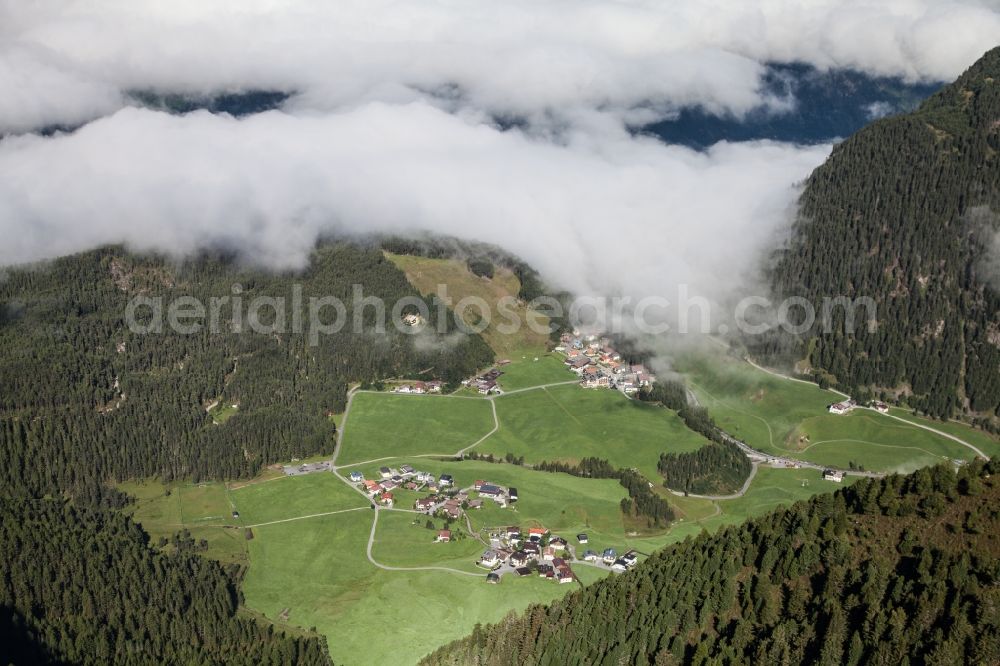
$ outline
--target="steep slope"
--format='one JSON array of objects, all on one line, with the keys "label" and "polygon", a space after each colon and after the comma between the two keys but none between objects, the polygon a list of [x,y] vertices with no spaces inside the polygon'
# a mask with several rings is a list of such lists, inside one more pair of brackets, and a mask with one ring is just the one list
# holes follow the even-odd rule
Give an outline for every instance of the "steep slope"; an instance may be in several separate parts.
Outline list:
[{"label": "steep slope", "polygon": [[964,409],[989,418],[1000,407],[1000,295],[986,255],[1000,228],[1000,47],[989,52],[954,83],[936,93],[911,114],[876,121],[836,147],[828,160],[810,176],[800,200],[800,213],[790,245],[779,254],[772,273],[772,285],[779,296],[804,295],[821,312],[824,297],[871,297],[877,305],[877,325],[873,332],[858,324],[853,333],[845,333],[843,308],[833,308],[833,327],[824,331],[820,320],[803,338],[793,342],[764,338],[749,341],[752,353],[790,362],[808,355],[808,364],[829,374],[835,384],[856,393],[885,390],[890,397],[905,396],[909,404],[939,417]]},{"label": "steep slope", "polygon": [[[387,318],[398,299],[420,297],[401,272],[376,249],[336,243],[319,248],[304,271],[283,274],[243,267],[230,257],[206,256],[177,263],[111,248],[60,259],[38,268],[11,269],[0,284],[0,481],[4,494],[34,497],[71,491],[75,495],[102,493],[104,481],[157,476],[164,478],[246,478],[271,462],[332,451],[334,426],[326,414],[343,410],[348,384],[398,376],[436,377],[455,382],[492,361],[492,353],[479,336],[437,335],[433,326],[419,339],[386,322],[384,334],[377,329],[375,306],[359,308],[364,324],[355,330],[354,286],[384,301]],[[171,305],[182,297],[195,298],[208,310],[213,299],[224,299],[214,334],[209,316],[202,317],[202,330],[188,334],[167,325]],[[342,329],[310,338],[309,298],[333,297],[345,303]],[[127,304],[135,297],[162,298],[162,332],[136,333],[126,325]],[[285,325],[273,332],[250,323],[251,305],[259,297],[277,299],[285,307]],[[271,324],[274,310],[261,300],[260,323]],[[301,325],[295,326],[295,288],[300,288]],[[330,306],[318,319],[331,324],[335,314]],[[141,307],[136,317],[150,316],[152,307]],[[447,331],[454,331],[454,322],[447,316]],[[235,312],[242,324],[234,331]]]},{"label": "steep slope", "polygon": [[90,664],[189,663],[212,664],[233,663],[235,654],[244,663],[329,663],[325,643],[317,637],[294,637],[237,614],[238,595],[232,571],[226,572],[218,563],[183,553],[164,555],[148,547],[141,529],[126,518],[110,511],[81,509],[57,500],[0,500],[0,633],[0,659],[5,663],[69,663]]},{"label": "steep slope", "polygon": [[429,666],[467,664],[536,664],[817,663],[821,664],[898,663],[922,664],[997,663],[1000,658],[1000,513],[996,509],[1000,500],[999,464],[978,462],[955,473],[947,467],[924,469],[910,476],[861,481],[832,495],[821,495],[747,523],[663,549],[626,574],[606,579],[547,607],[536,606],[438,650],[423,661]]}]

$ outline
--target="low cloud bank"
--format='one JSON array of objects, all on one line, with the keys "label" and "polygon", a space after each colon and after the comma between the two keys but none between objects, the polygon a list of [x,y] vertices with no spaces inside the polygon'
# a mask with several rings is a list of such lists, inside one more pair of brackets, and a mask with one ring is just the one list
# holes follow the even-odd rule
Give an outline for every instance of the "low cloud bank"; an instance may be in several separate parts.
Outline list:
[{"label": "low cloud bank", "polygon": [[[553,284],[584,294],[678,297],[682,290],[721,303],[751,280],[758,260],[792,216],[797,184],[828,155],[829,145],[805,147],[768,142],[720,143],[701,153],[629,133],[629,128],[692,106],[735,117],[762,106],[778,113],[796,103],[761,87],[764,62],[794,61],[918,80],[953,78],[992,45],[1000,31],[1000,15],[985,2],[954,0],[701,2],[573,0],[359,1],[316,3],[246,0],[240,2],[71,0],[30,3],[0,0],[0,134],[0,264],[27,262],[112,243],[182,255],[210,245],[234,248],[256,263],[281,268],[301,266],[317,239],[326,234],[434,232],[496,243],[527,259]],[[252,89],[292,92],[281,109],[239,118],[204,112],[175,115],[129,106],[128,90],[199,95]],[[84,126],[72,133],[45,137],[21,132],[55,124]],[[517,120],[517,129],[498,129],[495,119]]]},{"label": "low cloud bank", "polygon": [[739,285],[751,270],[758,250],[773,244],[773,232],[788,220],[797,182],[827,156],[829,146],[802,147],[766,142],[717,145],[703,153],[634,136],[610,122],[569,132],[556,143],[515,130],[503,131],[420,102],[403,105],[371,103],[343,113],[299,117],[275,111],[238,120],[203,112],[180,116],[128,108],[70,134],[51,138],[24,135],[0,143],[0,219],[5,241],[0,249],[0,263],[22,262],[64,254],[103,243],[124,241],[133,247],[182,254],[210,245],[234,247],[255,261],[276,268],[302,266],[317,237],[326,233],[413,232],[425,230],[495,243],[524,257],[554,283],[584,293],[673,296],[681,283],[693,291],[716,297]]},{"label": "low cloud bank", "polygon": [[596,108],[638,121],[661,117],[685,105],[700,105],[714,113],[741,114],[762,104],[780,110],[789,101],[769,99],[759,86],[763,63],[801,61],[822,68],[851,68],[879,75],[898,75],[913,81],[952,79],[997,41],[1000,19],[995,3],[984,0],[767,0],[759,2],[693,0],[610,2],[603,0],[463,0],[347,0],[325,3],[267,0],[154,2],[150,0],[0,0],[0,132],[79,122],[111,113],[124,104],[123,91],[148,89],[197,94],[229,90],[262,89],[296,91],[295,108],[325,111],[376,101],[400,102],[431,95],[497,115],[514,115],[538,119],[570,109]]}]

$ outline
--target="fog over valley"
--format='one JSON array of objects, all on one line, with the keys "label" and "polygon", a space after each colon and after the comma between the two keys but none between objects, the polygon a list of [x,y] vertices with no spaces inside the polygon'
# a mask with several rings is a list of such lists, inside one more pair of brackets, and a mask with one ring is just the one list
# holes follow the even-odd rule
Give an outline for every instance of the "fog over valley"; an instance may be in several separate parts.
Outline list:
[{"label": "fog over valley", "polygon": [[[435,232],[496,243],[525,258],[556,286],[584,293],[674,296],[680,284],[716,301],[752,277],[762,251],[773,247],[793,216],[798,184],[829,154],[830,143],[804,146],[766,141],[715,144],[701,153],[634,132],[634,127],[672,118],[685,107],[737,121],[749,112],[794,113],[798,100],[761,84],[767,62],[795,62],[923,82],[952,78],[992,43],[1000,22],[984,3],[904,0],[888,3],[773,1],[755,4],[678,2],[342,3],[305,7],[292,3],[255,2],[219,5],[94,2],[3,3],[0,7],[0,211],[0,264],[23,263],[115,242],[180,255],[205,247],[235,248],[251,261],[275,268],[300,267],[322,234]],[[240,118],[199,111],[178,115],[135,105],[135,93],[207,95],[243,90],[281,90],[289,95],[277,109]],[[32,130],[79,127],[70,133]],[[966,39],[942,39],[958,29]]]}]

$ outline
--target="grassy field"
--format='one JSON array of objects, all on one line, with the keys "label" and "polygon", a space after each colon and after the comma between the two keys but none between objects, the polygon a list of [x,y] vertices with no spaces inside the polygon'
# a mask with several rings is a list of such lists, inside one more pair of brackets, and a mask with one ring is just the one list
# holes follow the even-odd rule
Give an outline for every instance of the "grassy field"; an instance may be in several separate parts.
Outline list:
[{"label": "grassy field", "polygon": [[795,431],[789,448],[797,456],[817,463],[846,468],[853,462],[870,470],[906,473],[922,467],[957,458],[972,458],[973,452],[960,444],[931,432],[886,417],[870,410],[858,410],[846,415],[820,415],[804,420]]},{"label": "grassy field", "polygon": [[950,421],[939,421],[914,415],[909,411],[901,408],[891,407],[890,414],[917,424],[925,425],[958,437],[978,448],[990,456],[1000,456],[1000,438],[962,423]]},{"label": "grassy field", "polygon": [[368,501],[341,481],[330,472],[319,472],[295,477],[284,476],[231,490],[229,496],[239,512],[242,523],[247,526],[315,514],[369,506]]},{"label": "grassy field", "polygon": [[[544,349],[548,338],[547,334],[534,331],[526,325],[519,326],[514,333],[502,333],[497,327],[502,324],[509,323],[509,319],[501,316],[498,306],[502,299],[512,299],[510,310],[523,324],[527,322],[527,307],[516,299],[521,286],[519,280],[508,268],[496,267],[493,279],[480,278],[469,271],[465,262],[457,259],[439,259],[386,253],[387,257],[406,274],[408,280],[422,295],[437,294],[440,285],[446,285],[448,296],[457,304],[461,299],[472,297],[482,299],[489,305],[491,323],[482,333],[483,337],[499,357],[509,357],[523,348]],[[471,313],[478,313],[478,308],[472,307],[466,312],[466,322],[471,325],[477,322],[470,319]],[[548,319],[538,316],[539,327],[547,327]]]},{"label": "grassy field", "polygon": [[556,353],[537,349],[520,349],[508,357],[512,362],[508,365],[501,368],[504,373],[498,380],[504,391],[510,391],[548,384],[578,380],[577,376],[565,367],[562,356]]},{"label": "grassy field", "polygon": [[503,456],[509,452],[516,456],[524,456],[526,462],[559,461],[574,463],[585,457],[594,456],[606,459],[617,467],[635,467],[652,480],[657,479],[656,465],[661,452],[691,451],[705,445],[706,440],[688,429],[674,413],[666,409],[630,400],[618,392],[600,389],[590,390],[573,385],[553,387],[496,398],[500,430],[474,449],[478,452]]},{"label": "grassy field", "polygon": [[[487,546],[471,536],[458,536],[465,531],[453,529],[455,540],[445,543],[434,543],[437,530],[444,527],[444,521],[438,518],[430,519],[424,515],[405,512],[384,511],[380,513],[372,554],[377,561],[388,566],[406,567],[423,566],[445,566],[472,572],[483,572],[474,565]],[[425,525],[429,519],[435,526],[435,530],[427,529]]]},{"label": "grassy field", "polygon": [[[813,385],[777,377],[757,369],[743,361],[715,353],[707,353],[683,358],[679,364],[700,401],[709,411],[721,427],[760,450],[821,464],[846,467],[852,462],[870,470],[906,472],[950,458],[969,459],[975,454],[972,450],[937,434],[914,427],[869,410],[858,410],[847,415],[830,415],[826,408],[830,403],[841,400],[841,396]],[[1000,446],[988,436],[959,424],[943,424],[908,415],[907,419],[968,439],[987,452],[1000,452]]]},{"label": "grassy field", "polygon": [[385,457],[394,457],[419,454],[449,454],[470,445],[490,431],[494,425],[491,407],[486,400],[420,395],[399,395],[387,393],[358,393],[354,398],[344,431],[342,449],[337,461],[340,466]]},{"label": "grassy field", "polygon": [[[434,571],[399,572],[378,570],[368,562],[364,553],[371,522],[370,512],[356,512],[290,523],[277,524],[255,529],[257,536],[250,544],[251,564],[243,585],[247,606],[280,623],[282,617],[295,626],[314,627],[329,637],[330,654],[338,664],[398,663],[411,664],[441,644],[469,633],[477,623],[499,621],[508,611],[557,598],[579,586],[562,586],[534,577],[505,581],[499,585],[487,585],[483,576],[474,577]],[[581,572],[581,577],[593,581],[595,572]]]},{"label": "grassy field", "polygon": [[205,539],[208,543],[208,550],[204,555],[224,562],[247,563],[247,544],[239,522],[231,517],[232,508],[226,497],[225,487],[220,483],[193,484],[180,482],[171,484],[164,484],[154,481],[130,482],[120,485],[121,489],[137,499],[129,509],[131,515],[150,535],[154,543],[161,537],[169,539],[183,529],[188,529],[195,540]]},{"label": "grassy field", "polygon": [[825,413],[828,405],[841,399],[835,394],[812,385],[790,381],[758,370],[743,361],[717,353],[709,353],[687,356],[678,360],[678,368],[683,372],[702,405],[706,407],[721,427],[756,448],[780,454],[785,451],[785,443],[803,420]]}]

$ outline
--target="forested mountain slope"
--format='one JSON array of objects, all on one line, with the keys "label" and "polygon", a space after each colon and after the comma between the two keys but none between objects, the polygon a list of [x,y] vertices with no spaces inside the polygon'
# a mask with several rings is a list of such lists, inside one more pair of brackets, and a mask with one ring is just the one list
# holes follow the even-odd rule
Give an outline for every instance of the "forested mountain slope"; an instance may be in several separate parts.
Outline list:
[{"label": "forested mountain slope", "polygon": [[978,461],[956,473],[948,467],[925,468],[912,475],[863,480],[832,495],[821,495],[738,526],[662,549],[630,572],[603,580],[548,606],[534,606],[493,626],[479,627],[469,636],[439,649],[423,661],[427,665],[490,664],[695,664],[718,663],[790,664],[947,664],[1000,662],[1000,493],[999,464]]},{"label": "forested mountain slope", "polygon": [[0,499],[0,634],[0,661],[21,664],[58,663],[103,664],[195,663],[202,664],[243,663],[249,664],[280,663],[322,664],[330,662],[323,641],[290,636],[237,614],[238,594],[233,571],[225,572],[219,563],[185,553],[163,554],[148,548],[143,531],[124,516],[113,512],[75,507],[60,500]]},{"label": "forested mountain slope", "polygon": [[[0,626],[5,637],[0,658],[18,663],[328,663],[324,642],[316,636],[288,637],[237,613],[239,572],[185,552],[163,553],[150,547],[140,527],[113,509],[128,500],[111,484],[130,478],[229,479],[252,476],[268,463],[333,451],[335,428],[329,416],[344,409],[348,385],[403,375],[456,382],[493,361],[493,354],[479,336],[456,335],[449,316],[442,333],[437,332],[438,308],[432,303],[430,327],[418,335],[403,334],[390,321],[380,332],[375,307],[354,308],[354,285],[385,302],[387,318],[398,299],[420,297],[378,247],[335,243],[319,246],[304,271],[279,273],[245,267],[233,257],[213,253],[182,261],[132,254],[114,247],[63,258],[38,266],[7,269],[0,276]],[[187,334],[167,324],[170,304],[180,297],[194,297],[209,310],[212,298],[224,298],[214,334],[206,317],[201,331]],[[343,329],[310,340],[309,297],[339,298],[345,305]],[[126,311],[131,298],[162,299],[164,324],[159,332],[139,333],[127,326]],[[250,302],[261,295],[284,302],[286,326],[268,330],[275,311],[266,306],[260,309],[262,328],[250,326]],[[301,327],[293,320],[298,289],[303,305]],[[146,306],[136,312],[143,324],[153,311]],[[332,307],[323,313],[322,323],[333,321]],[[356,309],[363,325],[353,324]]]},{"label": "forested mountain slope", "polygon": [[1000,407],[1000,290],[996,282],[996,256],[991,269],[986,250],[1000,232],[1000,48],[990,51],[957,80],[928,99],[914,113],[878,120],[834,148],[830,158],[810,176],[800,200],[800,214],[789,246],[779,254],[770,279],[779,296],[804,295],[821,311],[823,297],[871,297],[877,304],[877,328],[871,332],[859,324],[852,335],[844,333],[842,308],[834,308],[834,326],[826,333],[818,326],[790,346],[772,338],[750,341],[751,353],[791,362],[808,355],[809,364],[830,374],[834,383],[855,393],[885,389],[892,395],[906,396],[909,404],[939,417],[964,409],[989,417]]},{"label": "forested mountain slope", "polygon": [[[0,487],[5,495],[33,497],[68,492],[75,495],[101,493],[105,481],[158,475],[162,480],[247,477],[272,462],[332,451],[335,429],[327,414],[343,410],[348,384],[402,375],[456,381],[493,361],[491,351],[478,336],[438,335],[431,330],[418,339],[387,324],[384,334],[375,329],[375,308],[363,308],[364,328],[353,331],[353,284],[385,301],[387,314],[398,298],[419,296],[402,273],[376,249],[336,243],[320,247],[304,272],[283,274],[245,268],[232,258],[208,255],[178,263],[131,255],[115,247],[59,259],[40,267],[8,270],[0,285]],[[180,296],[194,296],[207,307],[212,297],[232,299],[221,308],[219,332],[212,335],[207,324],[196,334],[177,333],[165,322],[161,333],[135,334],[126,326],[125,315],[129,298],[163,297],[164,320],[170,303]],[[293,330],[294,285],[301,286],[301,298],[335,296],[346,304],[346,323],[338,333],[318,335],[318,345],[310,344],[307,304],[303,306],[301,331]],[[247,321],[250,301],[264,295],[284,299],[287,330],[275,333],[254,332]],[[239,409],[221,425],[207,409],[214,403]],[[230,330],[235,297],[242,297],[243,331]],[[321,313],[324,324],[335,318],[332,307]],[[273,310],[263,307],[260,319],[269,324]]]}]

